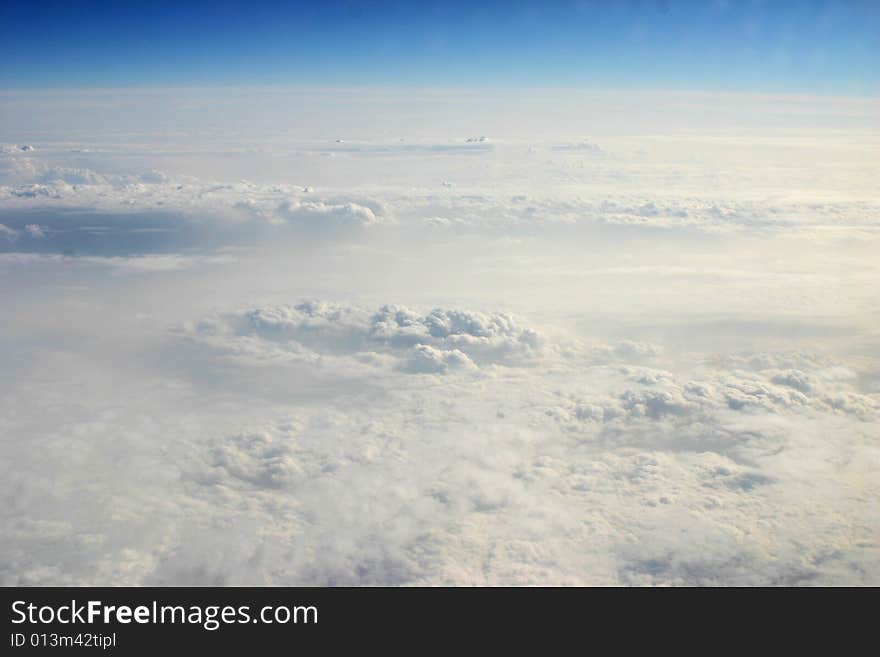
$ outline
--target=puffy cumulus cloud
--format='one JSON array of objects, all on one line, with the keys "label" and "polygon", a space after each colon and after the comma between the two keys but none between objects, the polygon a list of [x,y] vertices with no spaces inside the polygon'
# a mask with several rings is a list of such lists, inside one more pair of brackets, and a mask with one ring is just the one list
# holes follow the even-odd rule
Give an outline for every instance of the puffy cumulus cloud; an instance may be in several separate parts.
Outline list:
[{"label": "puffy cumulus cloud", "polygon": [[490,366],[521,366],[535,364],[554,350],[537,331],[523,326],[513,315],[440,308],[424,313],[402,306],[386,305],[375,310],[323,301],[307,301],[294,306],[266,306],[208,317],[179,331],[184,338],[254,362],[291,361],[342,365],[343,361],[355,361],[363,366],[393,367],[403,372],[441,374],[451,370],[471,371]]},{"label": "puffy cumulus cloud", "polygon": [[[293,445],[288,441],[274,437],[272,433],[263,431],[228,437],[213,446],[207,465],[214,470],[220,472],[219,478],[237,480],[248,486],[260,488],[279,488],[293,481],[304,474],[294,455]],[[213,480],[209,473],[208,480]]]},{"label": "puffy cumulus cloud", "polygon": [[71,161],[37,152],[32,146],[11,148],[0,148],[0,189],[11,198],[39,198],[39,196],[60,198],[67,195],[75,194],[76,189],[83,188],[106,191],[137,180],[137,175],[117,174],[105,175]]},{"label": "puffy cumulus cloud", "polygon": [[4,187],[3,191],[4,195],[9,194],[13,191],[12,186],[20,186],[28,183],[34,180],[41,173],[42,168],[38,162],[34,162],[31,158],[11,157],[0,150],[0,186]]},{"label": "puffy cumulus cloud", "polygon": [[487,314],[473,311],[436,309],[423,315],[403,307],[393,306],[384,306],[371,317],[370,335],[372,339],[393,346],[408,346],[414,344],[426,344],[461,350],[480,361],[507,363],[521,363],[541,350],[542,338],[535,330],[521,326],[515,317],[502,313]]},{"label": "puffy cumulus cloud", "polygon": [[38,224],[25,224],[23,228],[19,229],[13,228],[4,224],[0,223],[0,237],[4,238],[9,242],[14,242],[21,236],[31,239],[36,240],[46,237],[46,229]]},{"label": "puffy cumulus cloud", "polygon": [[276,216],[286,222],[326,223],[330,222],[345,225],[367,226],[377,223],[379,220],[372,209],[356,203],[330,204],[319,202],[285,201],[277,208]]},{"label": "puffy cumulus cloud", "polygon": [[[432,384],[395,389],[387,399],[346,395],[343,404],[319,410],[311,408],[211,440],[187,454],[183,480],[188,495],[198,498],[206,515],[189,528],[199,545],[216,540],[218,521],[247,514],[256,529],[258,547],[247,541],[222,547],[223,559],[207,560],[194,550],[180,549],[152,575],[157,581],[207,581],[363,585],[434,584],[792,584],[877,581],[878,555],[870,547],[876,536],[867,504],[877,487],[863,476],[877,465],[878,451],[870,439],[878,418],[851,416],[826,406],[778,405],[735,410],[712,384],[679,380],[671,373],[658,383],[638,383],[644,372],[599,364],[563,379],[530,369],[510,370],[511,377],[483,380],[451,376],[439,388]],[[582,399],[578,387],[614,388],[620,393]],[[558,421],[559,395],[571,399],[569,424]],[[420,346],[432,367],[443,360],[439,350]],[[718,382],[734,374],[717,372]]]},{"label": "puffy cumulus cloud", "polygon": [[[857,373],[829,356],[808,352],[740,353],[716,358],[674,357],[651,343],[632,340],[601,347],[572,345],[564,333],[538,333],[505,313],[309,301],[295,305],[266,305],[208,316],[148,351],[149,369],[126,348],[95,357],[48,351],[0,397],[3,433],[30,438],[12,442],[0,490],[15,502],[2,509],[4,583],[396,585],[417,584],[867,584],[880,577],[877,543],[878,394],[866,391]],[[41,378],[43,371],[75,372],[80,385],[72,394],[63,377]]]},{"label": "puffy cumulus cloud", "polygon": [[406,368],[413,372],[430,373],[443,373],[451,369],[466,368],[477,368],[467,355],[458,349],[446,350],[437,349],[428,345],[418,344],[414,349]]},{"label": "puffy cumulus cloud", "polygon": [[46,232],[44,228],[37,224],[25,224],[25,230],[28,235],[33,238],[38,239],[42,238],[46,236]]},{"label": "puffy cumulus cloud", "polygon": [[700,378],[683,378],[667,372],[621,366],[618,371],[626,380],[614,393],[606,386],[600,394],[570,397],[551,413],[573,430],[593,433],[612,432],[634,421],[668,420],[676,425],[693,424],[699,427],[717,425],[720,417],[733,417],[732,411],[749,416],[765,414],[843,414],[865,423],[877,422],[880,409],[880,397],[873,393],[859,391],[848,381],[841,379],[838,368],[818,369],[808,374],[797,370],[780,371],[772,369],[750,372],[739,370],[713,370]]}]

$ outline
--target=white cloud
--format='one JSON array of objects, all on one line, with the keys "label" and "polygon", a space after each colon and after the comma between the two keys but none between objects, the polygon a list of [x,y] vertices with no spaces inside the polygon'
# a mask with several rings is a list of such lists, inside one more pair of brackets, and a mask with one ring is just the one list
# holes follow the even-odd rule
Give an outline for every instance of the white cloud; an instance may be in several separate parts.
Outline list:
[{"label": "white cloud", "polygon": [[348,203],[340,205],[329,205],[322,202],[312,203],[314,202],[285,201],[278,207],[277,214],[282,220],[290,222],[338,222],[344,225],[349,224],[368,226],[379,221],[371,208],[354,203]]},{"label": "white cloud", "polygon": [[420,373],[443,373],[451,369],[468,368],[476,369],[476,367],[472,360],[463,352],[458,349],[444,350],[418,343],[414,348],[406,369]]},{"label": "white cloud", "polygon": [[515,317],[502,313],[489,314],[471,311],[438,309],[423,313],[402,306],[386,305],[375,310],[321,301],[307,301],[294,306],[261,307],[206,318],[190,328],[184,328],[181,335],[231,355],[253,361],[331,362],[343,367],[373,365],[383,369],[389,366],[404,372],[441,374],[450,370],[476,370],[479,366],[510,365],[517,366],[535,364],[549,353],[540,334],[532,329],[522,327]]},{"label": "white cloud", "polygon": [[868,162],[875,154],[876,103],[872,100],[599,94],[553,99],[417,94],[391,97],[330,92],[180,90],[0,97],[7,146],[0,147],[0,257],[6,322],[0,323],[0,434],[8,438],[0,449],[0,582],[7,584],[673,584],[876,584],[880,579],[877,428],[880,418],[880,344],[876,329],[880,207]]},{"label": "white cloud", "polygon": [[[807,354],[738,357],[759,367],[757,371],[714,365],[697,378],[677,373],[687,363],[669,361],[667,370],[615,360],[616,349],[572,348],[542,336],[542,361],[508,357],[529,330],[506,315],[446,310],[418,312],[398,306],[362,307],[324,301],[213,315],[193,329],[198,340],[175,348],[173,361],[150,373],[133,358],[71,370],[88,374],[81,392],[71,398],[63,381],[24,383],[28,403],[52,410],[47,418],[31,414],[16,395],[6,397],[2,407],[6,431],[32,437],[15,448],[17,472],[6,486],[21,486],[24,471],[46,473],[24,481],[34,500],[47,495],[45,507],[17,493],[21,505],[5,510],[5,582],[215,583],[328,584],[732,584],[873,582],[878,560],[868,548],[876,527],[866,515],[879,455],[872,439],[880,411],[879,395],[860,392],[838,364]],[[223,358],[230,349],[248,349],[264,358],[273,348],[297,355],[253,371],[252,365]],[[118,498],[102,510],[85,492],[95,485]],[[132,388],[113,386],[131,365],[141,370]],[[619,351],[624,358],[661,355],[626,343]],[[802,364],[796,375],[775,365],[792,360]],[[55,372],[66,370],[58,356],[45,355]],[[474,376],[478,364],[491,367],[492,376]],[[788,384],[809,379],[807,393]],[[68,501],[53,498],[61,481]],[[75,506],[78,525],[64,524]],[[198,350],[202,339],[213,348],[205,355]],[[841,398],[859,400],[847,407],[833,402]],[[198,375],[219,368],[222,377]],[[88,464],[91,479],[77,473]]]}]

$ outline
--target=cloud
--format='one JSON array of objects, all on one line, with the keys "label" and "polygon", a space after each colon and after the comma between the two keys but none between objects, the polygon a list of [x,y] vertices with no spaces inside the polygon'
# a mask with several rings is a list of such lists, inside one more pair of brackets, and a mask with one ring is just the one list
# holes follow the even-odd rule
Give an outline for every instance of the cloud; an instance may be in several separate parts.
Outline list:
[{"label": "cloud", "polygon": [[[82,388],[71,394],[63,377],[47,380],[17,377],[29,402],[7,396],[0,407],[7,432],[32,438],[17,444],[4,485],[19,503],[4,510],[4,583],[56,582],[371,585],[421,584],[716,584],[867,583],[875,580],[877,560],[870,547],[876,530],[865,514],[878,456],[872,440],[880,410],[878,394],[859,391],[857,377],[830,358],[806,352],[740,353],[688,374],[688,363],[636,340],[602,347],[571,342],[561,332],[539,333],[514,316],[484,310],[416,309],[390,303],[373,308],[324,300],[264,306],[209,315],[152,348],[151,368],[117,350],[113,360],[45,353],[42,368],[80,373]],[[116,499],[108,506],[85,494],[96,487]],[[118,385],[127,367],[138,367],[130,386]],[[26,410],[30,404],[52,410],[44,417]],[[87,462],[93,477],[78,475]]]},{"label": "cloud", "polygon": [[438,308],[425,313],[402,306],[385,305],[375,310],[323,301],[306,301],[293,306],[285,305],[261,307],[212,316],[182,330],[181,337],[255,363],[283,361],[321,363],[333,362],[339,367],[360,366],[391,367],[402,372],[440,374],[451,370],[474,371],[481,367],[533,365],[548,354],[541,335],[535,330],[521,326],[516,317],[502,313],[485,313],[463,310]]},{"label": "cloud", "polygon": [[345,225],[354,225],[367,226],[377,223],[379,220],[371,208],[353,203],[348,203],[337,205],[330,205],[320,202],[285,201],[278,207],[276,215],[284,221],[291,222],[317,222],[326,223],[330,222]]},{"label": "cloud", "polygon": [[[23,152],[13,147],[0,152],[0,209],[15,210],[51,207],[133,212],[155,211],[244,215],[262,221],[292,224],[300,228],[368,226],[393,220],[403,227],[429,222],[434,226],[473,231],[500,230],[513,231],[547,230],[575,226],[595,227],[610,226],[737,233],[760,231],[772,234],[799,228],[834,228],[849,227],[875,231],[880,222],[880,207],[872,198],[834,192],[810,198],[786,193],[748,194],[740,188],[754,185],[748,168],[735,168],[735,182],[721,188],[725,194],[712,193],[706,186],[674,188],[660,194],[633,192],[632,180],[638,179],[649,185],[668,187],[661,174],[668,160],[641,170],[630,157],[602,158],[597,171],[582,171],[585,162],[574,158],[599,152],[595,144],[588,141],[550,147],[553,159],[539,164],[517,145],[506,145],[498,156],[505,172],[518,176],[519,183],[461,180],[471,156],[461,152],[461,167],[433,167],[440,146],[411,152],[419,163],[413,170],[432,170],[432,178],[403,193],[396,186],[375,187],[370,195],[353,194],[351,188],[318,193],[308,180],[267,183],[242,179],[233,183],[157,169],[148,158],[135,168],[102,155],[85,152]],[[353,160],[345,166],[360,175],[402,148],[399,143],[385,145],[365,144],[347,153]],[[568,181],[563,189],[526,196],[521,193],[536,176],[549,186]],[[693,148],[706,149],[712,158],[724,145],[695,140]],[[439,195],[431,190],[455,177],[456,192]],[[483,137],[460,146],[465,150],[484,147]],[[781,180],[782,190],[813,182]],[[388,159],[392,172],[400,173],[400,166]],[[607,183],[595,185],[597,176]],[[695,184],[684,172],[688,185]]]},{"label": "cloud", "polygon": [[[443,583],[502,584],[573,583],[687,584],[820,583],[824,581],[858,581],[873,562],[869,553],[841,537],[821,512],[853,513],[851,496],[867,490],[855,480],[831,499],[809,489],[830,465],[836,447],[817,439],[829,422],[848,427],[856,469],[870,461],[865,441],[877,418],[848,417],[820,404],[810,411],[798,403],[733,410],[725,402],[724,391],[699,382],[678,383],[672,374],[658,391],[652,383],[632,384],[642,373],[616,371],[617,395],[580,400],[576,389],[608,379],[609,367],[600,364],[572,376],[565,392],[572,397],[572,428],[552,414],[560,380],[542,370],[516,369],[513,379],[475,380],[449,370],[442,388],[411,386],[362,406],[347,395],[346,410],[309,411],[224,438],[195,458],[214,475],[196,475],[203,496],[207,485],[242,491],[269,521],[276,509],[289,504],[292,542],[264,535],[261,559],[241,568],[267,574],[274,557],[282,562],[272,581],[338,585]],[[743,532],[755,532],[763,514],[783,508],[790,514],[754,538],[743,538]],[[419,348],[432,367],[443,362],[438,349]],[[684,531],[694,543],[684,548],[675,536]],[[870,540],[870,527],[861,527],[862,540]],[[716,380],[728,380],[732,372],[717,372]],[[585,427],[598,422],[599,434]],[[296,546],[321,546],[315,552]]]},{"label": "cloud", "polygon": [[[125,95],[99,91],[2,98],[8,144],[0,148],[0,267],[4,281],[0,391],[0,580],[3,584],[202,585],[860,585],[880,583],[877,428],[880,418],[880,345],[876,329],[880,211],[871,174],[873,101],[642,95],[541,99],[485,98],[477,94],[434,95],[177,89]],[[783,132],[763,110],[791,111]],[[732,119],[708,125],[705,107]],[[466,138],[485,128],[494,139]]]},{"label": "cloud", "polygon": [[[807,352],[739,353],[688,373],[690,359],[676,360],[648,344],[628,340],[617,347],[572,346],[561,334],[539,333],[539,353],[510,360],[510,346],[530,335],[527,322],[489,311],[442,309],[418,311],[402,305],[363,306],[323,300],[290,305],[269,305],[210,315],[184,332],[167,336],[175,357],[172,369],[155,353],[156,371],[142,371],[132,389],[110,387],[120,363],[94,366],[81,394],[97,400],[98,421],[87,420],[78,397],[62,397],[63,379],[29,389],[41,405],[67,416],[63,450],[50,420],[4,412],[11,432],[29,424],[35,444],[22,443],[15,462],[55,471],[62,463],[44,459],[47,445],[58,458],[91,444],[84,458],[98,464],[102,486],[119,490],[108,478],[139,472],[115,506],[82,508],[92,516],[75,530],[45,509],[29,505],[39,523],[23,524],[15,508],[6,511],[10,560],[3,581],[37,583],[55,579],[125,583],[376,585],[419,584],[763,584],[866,583],[874,580],[878,561],[870,546],[875,534],[867,509],[878,455],[871,439],[880,411],[878,396],[858,389],[858,378],[827,356]],[[247,350],[265,359],[276,350],[295,356],[260,368],[227,354]],[[27,486],[37,497],[56,484],[31,478]],[[74,470],[63,470],[68,489],[85,491]],[[204,380],[196,376],[208,367],[224,374]],[[860,408],[832,403],[841,397],[860,401]],[[112,450],[119,439],[136,452]],[[210,349],[193,361],[203,340]],[[792,385],[809,379],[806,392]],[[643,362],[664,360],[663,369]]]},{"label": "cloud", "polygon": [[50,167],[42,176],[42,180],[47,183],[64,183],[68,185],[83,185],[96,186],[105,185],[109,182],[106,177],[88,169],[83,169],[64,167]]},{"label": "cloud", "polygon": [[4,238],[9,242],[15,242],[19,236],[23,235],[30,239],[37,240],[46,237],[46,232],[44,228],[37,224],[25,224],[23,228],[19,229],[12,228],[0,223],[0,237]]},{"label": "cloud", "polygon": [[25,230],[30,237],[36,239],[42,238],[46,236],[45,230],[41,226],[37,224],[25,224]]},{"label": "cloud", "polygon": [[409,362],[405,369],[420,373],[443,373],[451,369],[468,368],[476,369],[476,367],[472,360],[463,352],[457,349],[447,350],[442,350],[423,344],[417,344],[414,348]]},{"label": "cloud", "polygon": [[276,440],[270,432],[258,432],[244,435],[230,436],[213,448],[211,458],[208,462],[211,468],[220,470],[222,478],[232,478],[258,488],[279,488],[304,476],[304,472],[293,456],[293,451],[290,445],[280,440]]}]

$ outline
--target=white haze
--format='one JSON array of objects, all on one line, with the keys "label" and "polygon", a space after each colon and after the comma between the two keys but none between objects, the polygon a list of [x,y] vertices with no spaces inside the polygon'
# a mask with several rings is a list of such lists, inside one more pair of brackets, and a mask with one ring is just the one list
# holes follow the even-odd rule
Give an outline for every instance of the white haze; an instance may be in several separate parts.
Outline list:
[{"label": "white haze", "polygon": [[0,544],[2,584],[190,585],[643,584],[880,584],[880,132],[880,104],[872,99],[631,92],[294,90],[271,88],[0,93]]}]

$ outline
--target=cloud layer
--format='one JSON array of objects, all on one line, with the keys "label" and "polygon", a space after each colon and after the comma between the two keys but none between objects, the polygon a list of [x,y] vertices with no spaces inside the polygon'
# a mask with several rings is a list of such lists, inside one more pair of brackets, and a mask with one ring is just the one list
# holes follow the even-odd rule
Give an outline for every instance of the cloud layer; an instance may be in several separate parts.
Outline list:
[{"label": "cloud layer", "polygon": [[0,95],[0,107],[12,117],[0,134],[0,274],[4,281],[0,394],[0,584],[367,585],[787,585],[880,584],[880,340],[876,328],[880,203],[870,165],[879,152],[871,101],[854,99],[666,97],[559,99],[537,114],[531,100],[475,96],[337,97],[330,92],[177,92],[141,91],[131,100],[101,92],[15,99]]}]

